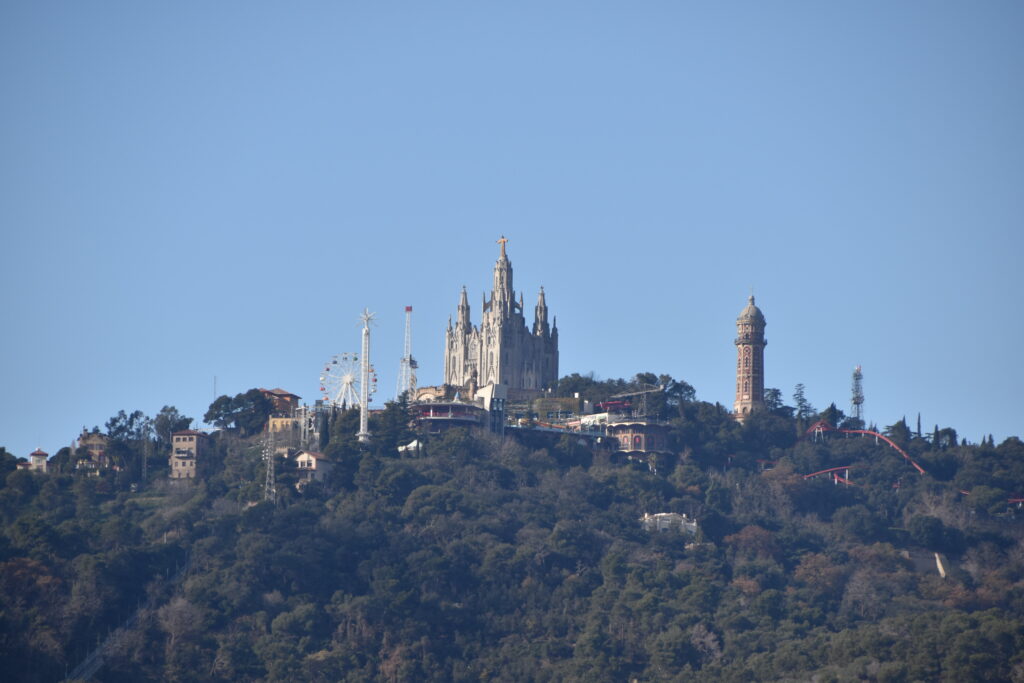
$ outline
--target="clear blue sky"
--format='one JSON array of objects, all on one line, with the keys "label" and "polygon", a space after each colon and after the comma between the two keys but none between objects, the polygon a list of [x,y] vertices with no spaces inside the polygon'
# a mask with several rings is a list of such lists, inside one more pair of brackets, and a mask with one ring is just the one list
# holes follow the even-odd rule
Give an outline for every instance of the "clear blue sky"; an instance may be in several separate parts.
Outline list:
[{"label": "clear blue sky", "polygon": [[529,309],[543,284],[561,332],[561,370],[615,378],[649,370],[688,380],[703,399],[732,405],[735,319],[752,287],[767,318],[766,382],[789,397],[799,381],[816,407],[849,406],[851,369],[864,365],[867,420],[886,426],[902,418],[953,427],[970,440],[1022,434],[1022,247],[1024,243],[1024,4],[1017,2],[608,2],[6,2],[0,5],[0,292],[2,299],[0,444],[21,456],[40,445],[51,453],[122,409],[154,413],[167,403],[198,419],[218,393],[281,386],[313,401],[321,363],[332,354],[358,348],[360,309],[377,311],[373,356],[381,377],[379,402],[393,394],[401,354],[404,305],[414,305],[414,347],[423,384],[441,381],[443,328],[465,283],[477,322],[502,233]]}]

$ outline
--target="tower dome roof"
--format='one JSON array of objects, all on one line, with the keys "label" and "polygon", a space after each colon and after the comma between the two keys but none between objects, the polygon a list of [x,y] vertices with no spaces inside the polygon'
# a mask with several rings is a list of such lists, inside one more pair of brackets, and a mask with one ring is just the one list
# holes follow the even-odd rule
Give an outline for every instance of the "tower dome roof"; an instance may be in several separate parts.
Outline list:
[{"label": "tower dome roof", "polygon": [[752,320],[764,323],[765,319],[760,309],[755,304],[755,297],[750,295],[747,306],[742,310],[738,318],[738,321],[747,320]]}]

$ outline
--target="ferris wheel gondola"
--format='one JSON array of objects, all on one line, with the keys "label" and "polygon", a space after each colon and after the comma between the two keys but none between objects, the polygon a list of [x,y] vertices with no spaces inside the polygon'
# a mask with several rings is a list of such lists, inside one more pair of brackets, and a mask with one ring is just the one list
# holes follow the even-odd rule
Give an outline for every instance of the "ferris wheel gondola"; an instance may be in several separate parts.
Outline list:
[{"label": "ferris wheel gondola", "polygon": [[[333,355],[325,364],[319,378],[319,384],[323,405],[344,409],[357,408],[360,404],[360,367],[358,354],[350,352]],[[368,392],[371,396],[375,393],[377,380],[376,375],[371,365],[368,381]]]}]

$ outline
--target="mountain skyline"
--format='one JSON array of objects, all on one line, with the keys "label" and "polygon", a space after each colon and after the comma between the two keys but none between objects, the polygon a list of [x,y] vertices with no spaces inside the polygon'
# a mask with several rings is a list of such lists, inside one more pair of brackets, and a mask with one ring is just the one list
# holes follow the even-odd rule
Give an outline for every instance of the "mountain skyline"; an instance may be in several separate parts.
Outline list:
[{"label": "mountain skyline", "polygon": [[921,413],[923,428],[952,427],[972,442],[1020,434],[1016,343],[1024,328],[1016,309],[1021,277],[1024,91],[1024,48],[1018,39],[1024,8],[1009,3],[970,7],[955,4],[711,6],[656,3],[644,9],[577,3],[488,8],[443,2],[425,6],[368,7],[315,3],[297,11],[264,4],[135,8],[11,3],[0,9],[0,80],[12,97],[1,116],[0,223],[5,258],[0,273],[5,329],[0,365],[0,444],[22,457],[38,446],[52,453],[124,408],[154,414],[166,403],[199,420],[215,396],[281,385],[312,403],[322,363],[335,353],[358,350],[361,309],[377,312],[372,355],[380,378],[376,405],[391,397],[401,356],[404,306],[413,305],[413,350],[424,385],[442,381],[444,326],[465,284],[472,306],[486,290],[500,235],[506,235],[519,292],[544,290],[560,331],[560,375],[594,372],[604,378],[663,372],[693,384],[700,400],[733,404],[735,319],[752,290],[767,319],[766,383],[788,399],[799,382],[813,406],[848,409],[851,372],[863,365],[866,419],[882,427]]}]

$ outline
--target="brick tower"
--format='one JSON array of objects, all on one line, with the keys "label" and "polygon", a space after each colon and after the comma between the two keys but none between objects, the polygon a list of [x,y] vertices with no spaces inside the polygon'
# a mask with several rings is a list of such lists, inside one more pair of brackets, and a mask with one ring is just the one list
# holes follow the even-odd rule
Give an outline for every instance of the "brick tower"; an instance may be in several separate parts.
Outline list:
[{"label": "brick tower", "polygon": [[737,319],[737,337],[734,341],[738,351],[736,378],[736,398],[734,404],[735,417],[742,422],[752,411],[764,409],[764,348],[767,343],[764,336],[764,331],[766,324],[763,314],[755,304],[755,296],[751,295],[746,306]]}]

